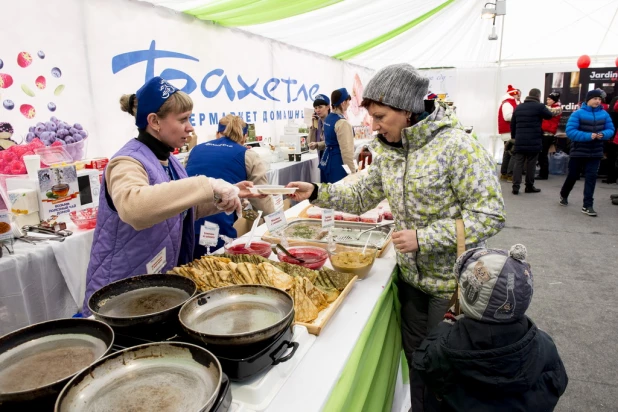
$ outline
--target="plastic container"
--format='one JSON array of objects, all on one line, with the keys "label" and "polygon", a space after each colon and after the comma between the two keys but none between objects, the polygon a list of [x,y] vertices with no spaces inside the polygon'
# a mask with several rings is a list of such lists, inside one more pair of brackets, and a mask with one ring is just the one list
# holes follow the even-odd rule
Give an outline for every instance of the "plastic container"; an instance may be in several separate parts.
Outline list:
[{"label": "plastic container", "polygon": [[70,219],[78,228],[83,229],[95,229],[96,225],[98,211],[98,207],[92,207],[94,208],[89,208],[78,211],[74,211],[70,212]]},{"label": "plastic container", "polygon": [[549,156],[549,174],[556,175],[565,175],[568,171],[569,155],[563,152],[558,152]]},{"label": "plastic container", "polygon": [[286,249],[293,255],[305,261],[302,263],[290,257],[280,250],[277,250],[277,255],[280,261],[283,262],[294,264],[313,270],[320,270],[328,258],[328,253],[326,250],[319,247],[309,246],[293,246]]},{"label": "plastic container", "polygon": [[315,207],[310,207],[306,212],[308,218],[321,219],[322,217],[322,208],[317,207],[313,206]]},{"label": "plastic container", "polygon": [[367,277],[375,261],[378,249],[368,245],[363,255],[363,247],[344,246],[338,245],[335,252],[328,251],[331,264],[335,270],[341,272],[355,274],[359,279],[363,279]]},{"label": "plastic container", "polygon": [[41,156],[41,163],[46,166],[50,166],[57,163],[61,164],[64,163],[72,163],[84,159],[87,138],[78,142],[61,146],[49,146],[38,148],[34,150],[34,153]]},{"label": "plastic container", "polygon": [[360,222],[369,223],[378,223],[380,220],[380,215],[377,211],[373,210],[372,210],[365,213],[360,216]]},{"label": "plastic container", "polygon": [[270,243],[259,240],[254,240],[253,239],[248,249],[245,246],[247,239],[240,238],[224,246],[225,253],[236,255],[243,254],[253,255],[257,255],[261,256],[265,258],[269,258],[272,252]]}]

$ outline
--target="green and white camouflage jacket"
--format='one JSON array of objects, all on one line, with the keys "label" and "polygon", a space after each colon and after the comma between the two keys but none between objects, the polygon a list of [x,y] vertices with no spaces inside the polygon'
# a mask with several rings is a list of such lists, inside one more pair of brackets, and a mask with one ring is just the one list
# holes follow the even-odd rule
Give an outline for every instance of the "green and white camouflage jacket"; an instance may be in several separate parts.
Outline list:
[{"label": "green and white camouflage jacket", "polygon": [[369,169],[368,174],[352,185],[320,184],[318,196],[314,204],[350,213],[360,214],[373,208],[384,199],[388,199],[393,215],[397,231],[409,229],[417,231],[419,250],[413,253],[396,253],[401,275],[406,282],[426,293],[438,297],[449,298],[456,289],[456,280],[453,274],[453,267],[456,260],[456,238],[455,219],[464,219],[467,248],[483,246],[485,240],[499,232],[505,225],[504,202],[494,163],[488,152],[470,135],[464,131],[453,111],[444,104],[436,103],[436,110],[424,120],[402,131],[402,148],[390,147],[376,138],[372,144],[376,157]]}]

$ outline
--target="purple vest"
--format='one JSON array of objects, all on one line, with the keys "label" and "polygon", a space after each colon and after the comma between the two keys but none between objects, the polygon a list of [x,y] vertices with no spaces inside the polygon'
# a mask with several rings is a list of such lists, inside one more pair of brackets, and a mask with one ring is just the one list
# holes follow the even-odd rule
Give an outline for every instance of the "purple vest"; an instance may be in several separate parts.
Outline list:
[{"label": "purple vest", "polygon": [[[137,275],[148,273],[147,265],[165,248],[166,265],[159,271],[163,273],[178,265],[182,250],[189,249],[189,257],[193,250],[193,211],[190,207],[183,229],[182,213],[144,230],[138,231],[120,219],[118,213],[111,206],[111,196],[108,202],[104,176],[100,197],[97,221],[87,274],[85,298],[83,306],[83,316],[89,316],[88,301],[91,295],[100,288],[112,282]],[[133,138],[112,157],[127,156],[139,161],[147,172],[150,185],[169,182],[170,178],[155,155],[147,146]],[[178,178],[186,178],[187,174],[183,167],[174,157],[170,156],[169,163],[174,169]]]}]

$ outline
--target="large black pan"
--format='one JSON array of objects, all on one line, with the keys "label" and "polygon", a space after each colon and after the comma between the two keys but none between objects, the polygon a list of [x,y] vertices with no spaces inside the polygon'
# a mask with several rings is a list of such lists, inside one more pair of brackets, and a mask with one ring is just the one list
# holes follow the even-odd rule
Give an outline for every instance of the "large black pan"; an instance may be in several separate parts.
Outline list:
[{"label": "large black pan", "polygon": [[0,403],[32,401],[50,396],[57,395],[72,376],[108,353],[114,341],[114,332],[107,324],[98,321],[86,319],[60,319],[32,325],[10,333],[0,338]]},{"label": "large black pan", "polygon": [[145,326],[162,323],[171,320],[177,323],[177,315],[182,305],[196,293],[198,287],[192,280],[178,275],[158,274],[139,275],[108,284],[94,293],[88,301],[88,306],[95,318],[115,327],[121,328],[139,326]]},{"label": "large black pan", "polygon": [[74,412],[151,411],[164,412],[177,411],[196,412],[209,411],[218,397],[222,382],[222,370],[217,358],[207,350],[192,344],[180,342],[161,342],[132,347],[112,354],[98,361],[78,374],[67,384],[58,397],[55,408],[56,412]]},{"label": "large black pan", "polygon": [[183,306],[178,315],[183,328],[190,336],[207,344],[216,345],[248,345],[264,341],[278,334],[290,325],[294,317],[294,303],[292,297],[284,291],[273,287],[260,285],[238,285],[218,288],[199,295],[187,301]]}]

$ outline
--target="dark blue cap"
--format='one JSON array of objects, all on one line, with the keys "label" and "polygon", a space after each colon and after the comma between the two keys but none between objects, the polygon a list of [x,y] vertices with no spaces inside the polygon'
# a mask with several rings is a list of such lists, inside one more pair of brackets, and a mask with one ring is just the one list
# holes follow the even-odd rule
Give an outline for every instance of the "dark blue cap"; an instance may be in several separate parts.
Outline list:
[{"label": "dark blue cap", "polygon": [[333,101],[333,106],[338,106],[340,105],[350,97],[350,96],[346,88],[339,88],[341,89],[336,89],[341,92],[341,96],[340,97],[337,101]]},{"label": "dark blue cap", "polygon": [[140,129],[145,129],[148,123],[147,118],[150,113],[157,113],[161,107],[167,100],[170,96],[179,90],[164,79],[160,77],[154,77],[147,82],[136,92],[136,96],[138,104],[136,115],[136,126]]}]

